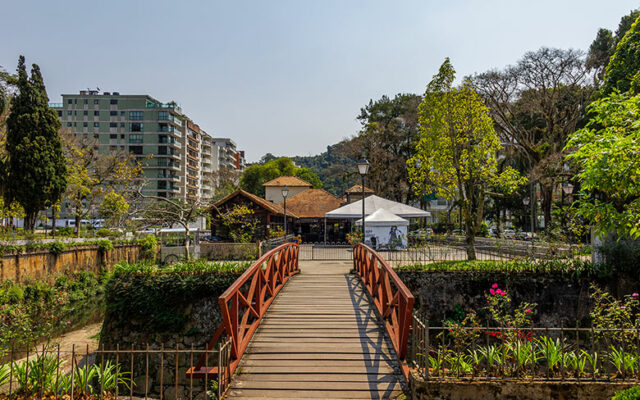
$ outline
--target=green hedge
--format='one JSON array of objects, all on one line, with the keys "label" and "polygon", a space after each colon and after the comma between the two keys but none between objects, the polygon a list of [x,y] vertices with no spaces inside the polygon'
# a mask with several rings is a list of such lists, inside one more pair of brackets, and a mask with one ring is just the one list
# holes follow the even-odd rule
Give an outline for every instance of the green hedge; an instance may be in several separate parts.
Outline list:
[{"label": "green hedge", "polygon": [[98,246],[99,250],[104,252],[104,251],[113,249],[113,245],[132,244],[138,244],[143,245],[149,241],[146,239],[119,240],[111,240],[104,239],[100,240],[96,240],[79,242],[69,242],[67,243],[58,241],[46,242],[34,242],[23,245],[0,245],[0,256],[9,253],[18,253],[16,254],[40,250],[47,250],[53,254],[58,255],[70,248],[89,246]]},{"label": "green hedge", "polygon": [[126,263],[117,264],[106,286],[106,312],[105,321],[114,322],[116,327],[126,327],[131,330],[149,333],[181,333],[189,316],[184,309],[199,299],[209,297],[219,297],[251,264],[247,262],[231,262],[213,263],[201,261],[174,264],[168,267],[160,267],[145,263],[132,264]]},{"label": "green hedge", "polygon": [[496,261],[475,260],[473,261],[451,261],[437,262],[429,264],[416,264],[398,267],[394,268],[398,271],[418,271],[441,272],[445,271],[458,272],[496,272],[519,273],[540,273],[547,274],[551,273],[566,274],[577,276],[599,277],[601,278],[611,276],[612,272],[611,268],[603,265],[595,265],[588,261],[559,259],[557,260],[542,260],[534,261],[526,260]]},{"label": "green hedge", "polygon": [[640,400],[640,386],[634,386],[630,388],[623,391],[618,392],[613,396],[612,400]]},{"label": "green hedge", "polygon": [[44,281],[36,280],[22,284],[6,281],[0,284],[0,354],[11,349],[21,349],[26,346],[62,333],[79,326],[83,326],[89,321],[98,319],[103,313],[104,285],[108,277],[107,272],[97,275],[83,271],[75,273],[69,276],[59,276],[53,285]]}]

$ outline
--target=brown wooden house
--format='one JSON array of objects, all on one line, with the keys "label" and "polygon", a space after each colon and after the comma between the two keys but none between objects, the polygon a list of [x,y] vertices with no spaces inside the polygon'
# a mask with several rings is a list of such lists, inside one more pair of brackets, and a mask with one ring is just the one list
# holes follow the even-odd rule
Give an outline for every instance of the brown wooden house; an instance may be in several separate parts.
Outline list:
[{"label": "brown wooden house", "polygon": [[[211,219],[211,234],[224,240],[230,240],[229,234],[224,227],[219,222],[219,214],[223,214],[229,211],[236,205],[245,206],[253,211],[253,218],[258,220],[257,228],[254,236],[256,240],[268,239],[270,236],[270,232],[276,228],[283,231],[284,223],[284,209],[281,204],[277,204],[240,189],[239,189],[215,203],[210,209]],[[298,217],[294,213],[287,210],[287,222],[290,232],[294,222]]]}]

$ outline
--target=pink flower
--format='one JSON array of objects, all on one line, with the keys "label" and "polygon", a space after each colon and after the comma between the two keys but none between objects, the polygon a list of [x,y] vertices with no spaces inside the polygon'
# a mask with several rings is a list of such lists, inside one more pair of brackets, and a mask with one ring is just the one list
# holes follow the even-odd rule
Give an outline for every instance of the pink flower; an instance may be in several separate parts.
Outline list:
[{"label": "pink flower", "polygon": [[502,291],[500,294],[502,296],[504,296],[508,293],[506,291]]},{"label": "pink flower", "polygon": [[636,293],[634,293],[633,292],[632,297],[636,297],[640,296],[640,294]]},{"label": "pink flower", "polygon": [[619,308],[623,310],[627,308],[625,306],[622,306]]},{"label": "pink flower", "polygon": [[492,289],[494,288],[490,289],[490,291],[489,291],[491,295],[495,295],[495,293],[496,293],[494,289]]},{"label": "pink flower", "polygon": [[525,312],[527,314],[532,312],[532,310],[530,309],[526,309]]},{"label": "pink flower", "polygon": [[498,288],[498,284],[496,283],[495,282],[492,286],[493,289],[497,289]]},{"label": "pink flower", "polygon": [[500,295],[503,293],[501,289],[497,289],[496,292],[499,296]]}]

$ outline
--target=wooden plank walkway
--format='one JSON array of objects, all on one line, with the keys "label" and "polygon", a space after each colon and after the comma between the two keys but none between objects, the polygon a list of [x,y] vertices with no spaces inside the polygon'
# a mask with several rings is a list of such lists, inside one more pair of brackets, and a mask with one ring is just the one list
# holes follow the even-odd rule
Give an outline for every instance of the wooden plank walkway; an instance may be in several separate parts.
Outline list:
[{"label": "wooden plank walkway", "polygon": [[390,342],[356,276],[347,274],[353,266],[352,262],[300,262],[301,273],[288,282],[269,309],[243,357],[232,381],[228,399],[259,398],[394,399],[403,396],[402,386],[404,380],[399,368]]}]

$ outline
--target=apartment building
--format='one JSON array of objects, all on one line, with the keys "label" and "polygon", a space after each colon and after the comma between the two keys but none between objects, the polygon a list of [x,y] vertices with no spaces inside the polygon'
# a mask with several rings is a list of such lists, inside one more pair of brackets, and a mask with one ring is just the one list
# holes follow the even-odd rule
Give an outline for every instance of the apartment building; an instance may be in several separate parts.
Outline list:
[{"label": "apartment building", "polygon": [[123,95],[117,92],[101,92],[88,90],[73,94],[62,94],[63,103],[51,104],[61,119],[63,128],[71,129],[74,134],[96,142],[101,152],[125,151],[133,155],[142,166],[146,183],[144,191],[151,195],[184,199],[208,198],[212,196],[215,184],[209,177],[222,167],[240,171],[244,168],[244,152],[236,151],[236,144],[230,139],[214,139],[185,114],[175,102],[163,103],[147,95]]}]

